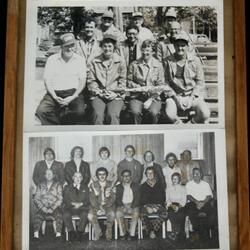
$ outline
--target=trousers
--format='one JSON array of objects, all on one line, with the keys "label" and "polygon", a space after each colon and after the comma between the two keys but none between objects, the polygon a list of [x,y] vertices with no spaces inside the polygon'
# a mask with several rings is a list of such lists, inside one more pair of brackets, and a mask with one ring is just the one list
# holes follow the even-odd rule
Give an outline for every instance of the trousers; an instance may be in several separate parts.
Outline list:
[{"label": "trousers", "polygon": [[98,97],[96,97],[91,101],[91,105],[93,109],[92,118],[93,124],[97,125],[101,125],[105,122],[106,124],[119,125],[120,123],[120,113],[124,105],[124,101],[120,99],[118,100],[107,101],[102,99]]},{"label": "trousers", "polygon": [[[82,121],[85,113],[85,105],[84,98],[83,94],[81,94],[71,102],[70,102],[68,106],[61,107],[57,101],[53,99],[53,97],[48,93],[47,92],[41,101],[36,111],[36,115],[40,120],[43,126],[44,125],[65,125],[70,124],[72,125],[77,124]],[[55,91],[55,92],[58,97],[65,98],[74,94],[75,90],[76,89],[68,89],[70,90],[65,90]]]}]

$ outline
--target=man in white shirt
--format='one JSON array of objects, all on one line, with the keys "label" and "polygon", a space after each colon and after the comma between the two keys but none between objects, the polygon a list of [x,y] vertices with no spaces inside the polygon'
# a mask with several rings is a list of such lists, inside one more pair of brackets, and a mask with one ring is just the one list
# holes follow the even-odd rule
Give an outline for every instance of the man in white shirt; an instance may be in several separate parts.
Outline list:
[{"label": "man in white shirt", "polygon": [[202,174],[200,168],[195,168],[192,170],[193,174],[193,180],[189,181],[186,185],[186,191],[188,203],[186,205],[186,214],[190,219],[193,226],[194,231],[200,235],[198,236],[208,237],[208,230],[211,226],[215,224],[214,222],[215,218],[215,212],[211,202],[213,198],[213,194],[210,185],[206,182],[202,180]]},{"label": "man in white shirt", "polygon": [[49,57],[46,64],[44,74],[44,81],[47,92],[40,103],[36,111],[36,115],[41,121],[42,125],[79,124],[83,119],[85,108],[84,98],[82,92],[85,87],[86,81],[86,64],[84,58],[75,53],[75,40],[74,35],[70,33],[67,33],[61,36],[61,50],[60,52]]},{"label": "man in white shirt", "polygon": [[137,224],[139,218],[140,194],[140,187],[138,183],[136,183],[132,182],[132,175],[130,170],[125,169],[121,173],[122,183],[118,184],[116,188],[116,216],[120,232],[120,236],[121,240],[122,240],[126,239],[126,232],[124,220],[124,216],[126,215],[130,215],[131,217],[131,222],[129,230],[129,234],[128,232],[127,237],[128,241],[135,238],[135,232]]},{"label": "man in white shirt", "polygon": [[132,23],[138,27],[139,31],[138,36],[138,40],[141,45],[143,41],[148,40],[152,40],[153,42],[154,38],[153,33],[147,28],[142,26],[144,21],[143,16],[144,15],[140,12],[136,12],[132,13]]}]

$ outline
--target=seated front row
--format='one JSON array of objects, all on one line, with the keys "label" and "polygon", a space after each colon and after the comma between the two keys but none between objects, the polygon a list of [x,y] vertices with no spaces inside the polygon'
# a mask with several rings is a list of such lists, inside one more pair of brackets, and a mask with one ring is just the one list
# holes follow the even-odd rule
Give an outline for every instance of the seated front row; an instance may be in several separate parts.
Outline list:
[{"label": "seated front row", "polygon": [[[196,168],[193,169],[193,181],[188,182],[186,186],[181,185],[181,175],[177,173],[172,174],[172,185],[167,187],[166,194],[156,177],[154,168],[148,167],[145,173],[147,177],[146,181],[141,185],[132,182],[131,170],[123,170],[121,174],[121,180],[114,183],[107,180],[108,172],[105,168],[100,167],[96,171],[97,181],[89,182],[89,187],[82,182],[83,178],[81,172],[75,172],[73,176],[73,183],[68,185],[63,189],[60,183],[54,181],[54,175],[51,170],[47,170],[45,174],[45,179],[42,183],[38,185],[33,201],[33,213],[34,239],[39,239],[39,231],[43,221],[51,216],[56,223],[56,239],[61,239],[62,225],[64,221],[65,229],[69,232],[69,241],[83,240],[86,227],[89,221],[92,225],[94,231],[93,236],[93,240],[97,240],[103,235],[103,231],[98,219],[101,215],[106,221],[105,238],[112,241],[112,227],[116,218],[118,226],[121,240],[127,239],[130,240],[135,238],[136,228],[140,217],[143,224],[147,235],[151,238],[155,238],[163,222],[167,220],[171,222],[172,228],[171,239],[176,240],[184,234],[184,226],[186,215],[190,219],[195,231],[203,236],[207,229],[215,224],[215,211],[211,204],[213,195],[210,187],[208,183],[203,181],[200,169]],[[78,215],[79,222],[76,228],[73,226],[72,217]],[[125,218],[131,220],[130,227],[128,228]]]},{"label": "seated front row", "polygon": [[[44,80],[47,92],[41,101],[36,111],[36,115],[43,125],[64,125],[90,123],[97,125],[107,124],[120,125],[120,116],[125,104],[125,97],[129,96],[128,112],[132,115],[134,124],[143,124],[144,113],[148,115],[148,123],[157,125],[162,107],[164,103],[166,123],[173,123],[177,124],[181,122],[178,112],[194,113],[191,120],[192,123],[203,123],[210,117],[210,111],[204,100],[204,94],[205,84],[203,67],[199,58],[188,53],[189,37],[184,33],[180,33],[175,38],[174,42],[175,52],[161,62],[154,57],[154,42],[146,39],[141,45],[141,57],[127,65],[115,35],[111,34],[106,34],[101,42],[101,54],[93,59],[87,67],[83,58],[74,52],[76,40],[72,34],[64,34],[61,38],[62,43],[60,52],[49,57],[45,67]],[[86,106],[89,105],[91,112],[87,112]],[[124,123],[130,123],[129,118],[124,120]],[[87,88],[90,95],[85,95]],[[87,120],[86,114],[90,114]]]}]

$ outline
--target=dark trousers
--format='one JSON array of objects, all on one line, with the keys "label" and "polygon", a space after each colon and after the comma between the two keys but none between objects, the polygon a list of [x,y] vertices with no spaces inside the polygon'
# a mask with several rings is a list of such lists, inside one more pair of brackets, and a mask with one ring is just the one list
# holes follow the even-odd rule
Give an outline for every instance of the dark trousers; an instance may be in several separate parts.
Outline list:
[{"label": "dark trousers", "polygon": [[172,231],[177,233],[184,232],[185,213],[184,208],[178,208],[180,209],[176,212],[173,211],[173,209],[169,209],[168,212],[168,217],[171,223],[172,229]]},{"label": "dark trousers", "polygon": [[122,100],[117,100],[107,101],[102,99],[98,97],[96,97],[91,101],[91,105],[93,109],[92,118],[93,123],[96,125],[101,125],[105,122],[107,124],[119,125],[120,123],[120,113],[124,105],[124,101]]},{"label": "dark trousers", "polygon": [[185,209],[185,214],[189,217],[195,231],[202,232],[204,232],[204,230],[208,230],[212,226],[215,224],[215,211],[213,211],[213,207],[212,207],[210,202],[207,202],[201,209],[197,209],[196,205],[192,202],[190,202],[186,204]]},{"label": "dark trousers", "polygon": [[[83,95],[81,94],[76,98],[67,106],[61,107],[57,101],[53,99],[51,95],[47,92],[41,101],[36,111],[36,115],[40,120],[43,126],[44,125],[58,125],[77,124],[84,119],[83,118],[83,117],[85,113],[85,104]],[[68,89],[70,90],[65,90],[55,91],[56,95],[62,98],[65,98],[69,96],[72,96],[76,90],[74,89]]]},{"label": "dark trousers", "polygon": [[84,232],[86,227],[88,223],[88,211],[81,209],[69,209],[65,208],[63,211],[63,218],[65,225],[67,228],[68,232],[73,231],[74,229],[72,221],[72,216],[74,215],[78,215],[80,218],[79,224],[77,230],[77,231],[82,232]]},{"label": "dark trousers", "polygon": [[[142,123],[143,113],[142,114],[143,108],[143,101],[136,99],[132,99],[130,102],[130,111],[133,115],[135,124],[140,124]],[[148,110],[148,113],[150,117],[151,124],[156,124],[158,123],[159,115],[161,108],[162,104],[161,101],[155,100],[154,99]]]}]

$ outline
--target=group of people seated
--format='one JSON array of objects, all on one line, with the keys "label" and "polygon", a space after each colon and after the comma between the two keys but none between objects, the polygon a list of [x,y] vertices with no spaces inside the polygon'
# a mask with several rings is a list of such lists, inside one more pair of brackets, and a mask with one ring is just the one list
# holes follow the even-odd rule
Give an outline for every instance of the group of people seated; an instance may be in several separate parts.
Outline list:
[{"label": "group of people seated", "polygon": [[[110,158],[110,150],[106,147],[101,147],[99,151],[100,159],[90,164],[83,160],[84,152],[83,147],[75,146],[71,152],[71,160],[64,164],[56,160],[55,151],[51,148],[45,148],[44,153],[44,159],[36,163],[33,173],[33,181],[36,186],[36,190],[33,199],[33,220],[34,239],[38,240],[41,226],[48,216],[52,216],[56,224],[56,239],[61,239],[63,222],[68,232],[70,242],[84,239],[85,228],[90,222],[94,231],[94,241],[105,235],[106,240],[113,240],[113,224],[116,219],[119,230],[119,239],[135,239],[138,220],[141,219],[146,236],[152,239],[156,238],[163,222],[169,220],[173,229],[169,237],[175,241],[183,237],[185,220],[188,215],[197,237],[208,237],[208,231],[211,226],[216,225],[216,209],[213,205],[213,194],[209,183],[202,180],[202,170],[198,163],[192,160],[191,151],[185,150],[182,154],[182,158],[178,161],[174,153],[167,154],[163,165],[156,164],[154,155],[152,151],[146,151],[143,156],[144,164],[135,159],[136,152],[133,145],[127,145],[124,151],[126,157],[117,164]],[[75,229],[71,218],[75,215],[79,216],[79,223]],[[101,226],[98,216],[106,216],[106,227]],[[126,222],[125,217],[130,216],[130,227]]]},{"label": "group of people seated", "polygon": [[205,123],[210,116],[210,111],[204,99],[205,84],[203,67],[201,61],[197,56],[188,33],[182,30],[181,25],[177,20],[177,13],[172,9],[166,12],[164,25],[165,33],[156,40],[149,28],[143,27],[144,18],[142,12],[133,12],[131,24],[126,27],[126,35],[119,30],[114,24],[114,15],[112,11],[108,11],[103,14],[99,28],[95,19],[91,17],[87,17],[82,25],[81,33],[76,37],[71,32],[61,35],[61,51],[49,57],[45,66],[44,81],[47,92],[37,108],[36,115],[43,125],[76,124],[83,124],[85,118],[92,124],[98,125],[107,124],[120,125],[120,115],[125,106],[134,124],[145,123],[145,116],[148,123],[153,124],[159,123],[160,114],[164,113],[165,123],[177,124],[181,123],[180,114],[186,114],[190,117],[189,122],[194,123]]}]

